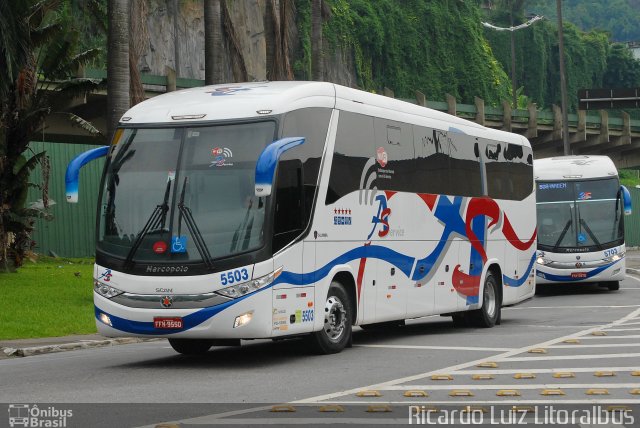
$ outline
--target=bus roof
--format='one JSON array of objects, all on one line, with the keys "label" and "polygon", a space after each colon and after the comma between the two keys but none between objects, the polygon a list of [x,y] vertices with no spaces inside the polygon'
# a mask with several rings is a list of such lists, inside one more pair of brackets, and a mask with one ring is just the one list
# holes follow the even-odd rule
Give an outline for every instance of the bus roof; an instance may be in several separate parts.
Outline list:
[{"label": "bus roof", "polygon": [[233,83],[177,90],[157,96],[136,105],[126,112],[121,119],[122,125],[147,124],[172,124],[199,123],[212,121],[266,117],[301,108],[316,107],[334,108],[441,129],[456,131],[479,137],[502,141],[512,144],[530,146],[528,140],[522,136],[485,127],[473,122],[435,110],[399,100],[326,82],[284,81],[271,82]]},{"label": "bus roof", "polygon": [[618,175],[616,167],[609,157],[605,156],[564,156],[540,159],[534,159],[534,176],[536,181],[569,180],[578,180],[617,176]]}]

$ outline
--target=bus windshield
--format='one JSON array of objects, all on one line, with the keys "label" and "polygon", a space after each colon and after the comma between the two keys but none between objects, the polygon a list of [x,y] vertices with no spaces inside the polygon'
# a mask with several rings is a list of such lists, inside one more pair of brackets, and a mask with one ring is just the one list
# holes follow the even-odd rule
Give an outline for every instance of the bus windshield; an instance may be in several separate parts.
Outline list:
[{"label": "bus windshield", "polygon": [[600,250],[621,244],[624,239],[623,218],[623,209],[619,191],[619,183],[617,178],[578,181],[537,182],[538,247],[547,251],[569,251],[577,248],[586,251],[593,251]]},{"label": "bus windshield", "polygon": [[111,152],[102,191],[99,218],[97,248],[107,254],[131,262],[203,262],[210,264],[212,260],[262,247],[264,240],[265,200],[254,196],[255,166],[260,153],[275,138],[275,121],[261,122],[186,128],[127,128]]}]

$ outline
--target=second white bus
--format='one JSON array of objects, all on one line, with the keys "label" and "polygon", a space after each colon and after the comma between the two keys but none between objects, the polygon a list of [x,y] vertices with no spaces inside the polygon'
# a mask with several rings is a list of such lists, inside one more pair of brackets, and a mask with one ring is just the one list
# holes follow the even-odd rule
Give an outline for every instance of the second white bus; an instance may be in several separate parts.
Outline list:
[{"label": "second white bus", "polygon": [[611,159],[605,156],[564,156],[536,160],[534,164],[537,192],[538,243],[537,274],[537,284],[570,283],[598,283],[612,290],[619,290],[619,282],[626,276],[625,261],[624,214],[631,214],[630,194],[626,188],[620,185],[617,171]]}]

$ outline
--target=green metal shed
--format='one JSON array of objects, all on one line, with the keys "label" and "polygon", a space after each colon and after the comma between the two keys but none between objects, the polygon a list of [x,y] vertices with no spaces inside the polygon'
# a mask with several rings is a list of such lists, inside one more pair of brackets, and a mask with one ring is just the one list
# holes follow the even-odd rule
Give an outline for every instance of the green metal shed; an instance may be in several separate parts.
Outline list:
[{"label": "green metal shed", "polygon": [[[29,147],[35,154],[45,150],[50,158],[49,199],[56,203],[49,207],[49,212],[54,215],[52,220],[37,219],[32,239],[36,242],[35,251],[40,254],[48,255],[51,251],[61,257],[93,257],[95,253],[95,231],[97,203],[100,181],[104,164],[104,159],[99,159],[89,163],[82,168],[80,173],[79,200],[77,204],[67,203],[65,199],[65,176],[66,168],[71,159],[83,152],[98,147],[94,145],[50,143],[44,142],[32,142]],[[29,203],[42,204],[42,194],[38,188],[30,188],[28,196]],[[30,181],[34,183],[40,183],[42,175],[39,167],[31,175]]]}]

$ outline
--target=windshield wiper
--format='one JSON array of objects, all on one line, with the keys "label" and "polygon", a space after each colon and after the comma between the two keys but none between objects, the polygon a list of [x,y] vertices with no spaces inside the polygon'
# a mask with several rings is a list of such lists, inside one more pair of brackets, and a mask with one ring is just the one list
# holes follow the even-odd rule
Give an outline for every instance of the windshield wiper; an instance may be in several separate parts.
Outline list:
[{"label": "windshield wiper", "polygon": [[599,248],[600,250],[604,249],[602,245],[591,230],[587,224],[584,219],[580,218],[580,223],[584,228],[587,232],[593,241]]},{"label": "windshield wiper", "polygon": [[178,205],[179,212],[178,225],[178,230],[177,237],[181,236],[181,226],[182,218],[184,217],[187,227],[194,241],[194,243],[199,253],[209,270],[213,270],[214,267],[212,257],[201,233],[194,219],[190,208],[184,205],[184,201],[186,186],[188,181],[188,177],[185,177],[182,188],[180,198]]},{"label": "windshield wiper", "polygon": [[167,213],[169,209],[168,202],[172,180],[169,180],[166,186],[164,198],[162,204],[156,206],[143,228],[137,236],[131,248],[128,253],[124,263],[124,267],[129,267],[135,254],[140,246],[145,236],[151,231],[155,231],[160,230],[161,232],[168,231],[165,228]]},{"label": "windshield wiper", "polygon": [[572,223],[572,219],[569,219],[563,229],[558,239],[553,248],[552,252],[555,252],[559,246],[561,242],[565,236],[568,230]]}]

